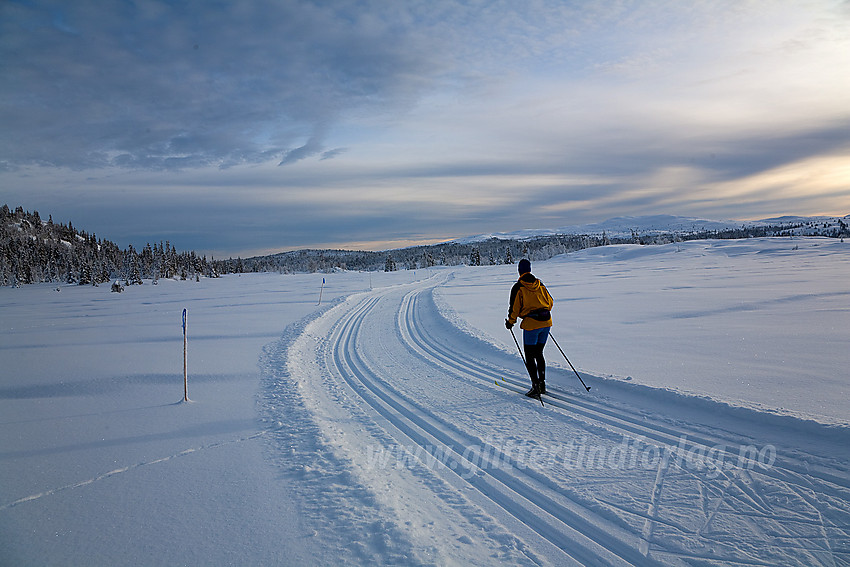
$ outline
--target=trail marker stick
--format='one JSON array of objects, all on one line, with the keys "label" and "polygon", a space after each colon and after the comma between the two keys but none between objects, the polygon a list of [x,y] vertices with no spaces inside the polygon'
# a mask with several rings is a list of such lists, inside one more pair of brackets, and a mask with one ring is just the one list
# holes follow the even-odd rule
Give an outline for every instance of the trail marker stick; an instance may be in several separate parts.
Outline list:
[{"label": "trail marker stick", "polygon": [[184,388],[184,401],[188,402],[188,391],[187,368],[187,309],[184,308],[182,315],[183,341],[183,366]]},{"label": "trail marker stick", "polygon": [[322,283],[320,291],[319,300],[317,305],[320,305],[322,300],[323,289],[325,284],[325,279],[324,276],[322,279]]}]

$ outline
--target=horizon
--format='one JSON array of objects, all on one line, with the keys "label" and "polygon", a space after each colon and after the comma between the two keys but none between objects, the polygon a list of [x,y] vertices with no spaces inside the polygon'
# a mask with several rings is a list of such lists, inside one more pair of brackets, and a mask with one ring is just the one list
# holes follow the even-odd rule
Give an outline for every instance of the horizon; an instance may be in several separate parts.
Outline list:
[{"label": "horizon", "polygon": [[[724,228],[735,228],[739,225],[746,227],[766,225],[780,226],[784,223],[807,222],[847,219],[850,215],[786,215],[762,219],[712,219],[661,214],[653,215],[612,217],[595,223],[554,227],[525,228],[510,232],[491,232],[458,236],[448,239],[429,242],[419,241],[392,248],[363,248],[335,246],[309,247],[286,249],[273,249],[256,253],[228,255],[229,259],[241,258],[248,259],[305,251],[326,251],[384,253],[414,248],[456,243],[463,244],[472,244],[492,239],[523,241],[530,238],[562,235],[597,236],[608,232],[611,237],[622,238],[628,230],[647,237],[653,232],[676,234],[690,230],[709,231]],[[179,252],[191,252],[206,257],[206,252],[179,246],[179,242],[146,239],[140,246],[133,243],[124,245],[107,236],[100,235],[70,221],[56,220],[48,211],[47,216],[55,223],[62,224],[113,243],[125,251],[130,246],[137,250],[167,242]],[[27,209],[20,205],[13,207],[5,204],[13,214],[19,206],[27,214],[38,214],[43,222],[47,222],[40,211]],[[686,222],[707,223],[703,226],[694,225],[688,230],[675,225]],[[674,223],[648,226],[646,221]],[[628,224],[628,220],[633,220],[638,224]]]},{"label": "horizon", "polygon": [[722,0],[693,5],[631,0],[614,6],[545,0],[530,8],[505,2],[472,7],[452,0],[365,3],[257,0],[212,5],[207,3],[68,4],[36,0],[0,3],[0,171],[0,201],[22,204],[125,246],[166,240],[211,257],[247,257],[309,248],[383,251],[495,232],[503,233],[597,223],[616,217],[665,214],[742,222],[790,215],[840,217],[850,209],[850,77],[834,70],[850,67],[850,4],[825,0],[744,4]]}]

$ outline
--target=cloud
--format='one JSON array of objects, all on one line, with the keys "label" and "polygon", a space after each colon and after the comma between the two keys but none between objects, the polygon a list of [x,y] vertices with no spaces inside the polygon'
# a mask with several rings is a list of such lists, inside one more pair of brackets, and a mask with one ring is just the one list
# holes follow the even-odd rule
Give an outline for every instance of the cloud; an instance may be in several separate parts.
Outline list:
[{"label": "cloud", "polygon": [[332,159],[346,152],[348,148],[334,148],[334,149],[323,152],[320,159],[325,160]]},{"label": "cloud", "polygon": [[303,145],[294,149],[287,151],[278,165],[282,166],[296,162],[306,158],[323,152],[324,149],[321,142],[322,135],[318,133],[311,136],[307,142]]},{"label": "cloud", "polygon": [[[10,202],[46,211],[115,240],[168,237],[186,247],[230,253],[310,245],[399,241],[592,222],[611,216],[660,213],[754,217],[782,213],[842,212],[850,203],[833,177],[816,171],[850,159],[850,74],[835,71],[850,67],[850,11],[827,0],[800,3],[721,0],[693,3],[640,0],[592,3],[557,0],[470,2],[450,0],[350,0],[162,1],[30,0],[0,2],[0,185]],[[770,198],[777,179],[782,179],[780,212]]]},{"label": "cloud", "polygon": [[[415,98],[433,70],[426,51],[415,47],[416,36],[387,24],[374,14],[360,15],[342,4],[297,1],[207,2],[101,2],[81,0],[73,2],[3,3],[0,9],[0,72],[4,78],[0,91],[0,160],[7,165],[44,165],[82,169],[116,165],[131,168],[183,168],[263,162],[275,156],[286,164],[320,150],[322,133],[352,110],[380,106],[393,107]],[[293,151],[292,143],[307,136],[311,141]]]}]

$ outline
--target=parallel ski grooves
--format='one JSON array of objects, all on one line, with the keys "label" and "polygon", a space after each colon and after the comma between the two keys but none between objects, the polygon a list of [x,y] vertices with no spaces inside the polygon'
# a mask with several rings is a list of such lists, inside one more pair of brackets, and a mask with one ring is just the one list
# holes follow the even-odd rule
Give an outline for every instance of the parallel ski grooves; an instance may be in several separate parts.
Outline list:
[{"label": "parallel ski grooves", "polygon": [[[533,563],[544,557],[560,564],[597,565],[648,565],[660,563],[725,562],[732,564],[760,564],[757,557],[735,547],[733,533],[723,532],[725,539],[715,542],[710,535],[718,522],[739,521],[757,531],[760,520],[786,530],[795,545],[781,546],[788,552],[840,562],[847,555],[841,547],[847,536],[842,514],[848,480],[842,467],[812,466],[782,454],[770,467],[748,473],[740,466],[736,447],[748,441],[744,435],[724,431],[684,419],[676,423],[641,413],[637,407],[620,404],[611,408],[592,395],[574,395],[551,387],[543,408],[534,400],[517,399],[522,406],[509,422],[530,419],[533,424],[555,427],[530,445],[537,447],[558,436],[557,431],[585,434],[606,445],[618,433],[661,455],[653,477],[631,479],[629,471],[599,475],[591,468],[581,470],[589,479],[602,482],[600,495],[589,494],[559,465],[546,470],[527,466],[523,453],[514,453],[485,435],[492,430],[513,440],[512,426],[485,412],[481,424],[461,412],[479,399],[502,410],[505,396],[496,394],[498,389],[524,393],[527,385],[517,373],[489,360],[483,348],[439,316],[433,297],[435,281],[409,284],[353,298],[327,317],[317,351],[303,351],[310,358],[317,353],[333,403],[339,400],[366,429],[354,434],[355,444],[340,442],[354,451],[368,449],[374,440],[390,451],[403,449],[413,468],[401,468],[395,485],[427,498],[431,489],[441,500],[434,510],[452,509],[451,530],[473,527],[493,536],[489,543],[503,541],[508,554],[525,554]],[[667,460],[709,453],[723,446],[717,480]],[[818,516],[796,511],[788,502],[809,501],[801,510],[831,511]],[[637,492],[625,494],[607,483],[621,480]],[[403,505],[397,508],[402,517],[415,517],[417,511]],[[687,512],[705,515],[696,525],[682,514]],[[443,387],[457,388],[458,407]],[[329,426],[335,433],[338,413],[331,411]],[[729,520],[729,504],[742,507]],[[693,491],[700,500],[692,505],[687,499]],[[790,517],[778,519],[776,513],[791,511]],[[703,554],[689,545],[707,545]],[[823,507],[833,497],[838,507]],[[363,466],[370,467],[369,460],[354,459]],[[794,449],[805,459],[805,448]]]},{"label": "parallel ski grooves", "polygon": [[[695,449],[707,451],[723,445],[736,445],[730,441],[719,438],[711,438],[703,434],[654,423],[647,425],[644,418],[610,410],[593,401],[548,388],[549,392],[544,398],[545,404],[568,411],[572,415],[579,415],[601,424],[608,429],[628,434],[635,434],[654,441],[671,451],[683,449],[687,452]],[[466,376],[475,376],[492,385],[495,379],[520,388],[529,385],[509,376],[507,371],[485,366],[482,361],[469,358],[461,352],[450,351],[436,341],[421,332],[415,323],[417,317],[416,313],[419,296],[425,290],[419,290],[407,295],[399,318],[402,334],[409,339],[411,348],[425,360],[437,361],[443,367]],[[778,454],[777,461],[770,469],[759,470],[761,473],[779,480],[785,480],[776,469],[783,469],[802,475],[810,476],[846,488],[850,488],[850,479],[836,471],[823,471]],[[724,451],[725,458],[735,461],[739,455]]]},{"label": "parallel ski grooves", "polygon": [[[655,564],[638,551],[639,538],[601,519],[589,520],[594,514],[582,506],[565,498],[529,475],[517,476],[517,469],[508,472],[497,467],[479,469],[479,475],[463,480],[512,516],[569,556],[583,564],[630,565]],[[425,414],[414,404],[370,379],[370,371],[354,345],[362,322],[379,300],[372,298],[347,314],[339,323],[328,346],[333,364],[347,384],[370,406],[400,432],[427,451],[433,450],[435,442],[452,453],[459,463],[465,457],[456,449],[478,443],[435,416]],[[623,541],[613,536],[612,532],[630,541]],[[449,473],[463,479],[455,469]],[[576,542],[583,542],[581,547],[576,546]]]}]

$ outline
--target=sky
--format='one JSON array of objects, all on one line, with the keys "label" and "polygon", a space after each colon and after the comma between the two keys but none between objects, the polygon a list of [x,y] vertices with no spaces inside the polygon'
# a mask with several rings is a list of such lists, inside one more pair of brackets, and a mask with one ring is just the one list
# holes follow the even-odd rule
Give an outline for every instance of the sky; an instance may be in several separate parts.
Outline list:
[{"label": "sky", "polygon": [[850,0],[585,1],[381,0],[314,1],[0,0],[0,202],[39,212],[125,246],[168,240],[179,249],[236,257],[303,248],[386,249],[483,233],[584,224],[618,216],[669,214],[717,219],[756,219],[785,215],[847,215],[850,203]]}]

